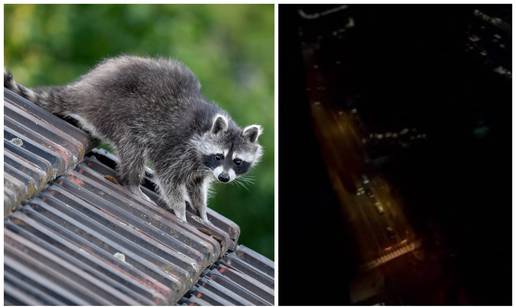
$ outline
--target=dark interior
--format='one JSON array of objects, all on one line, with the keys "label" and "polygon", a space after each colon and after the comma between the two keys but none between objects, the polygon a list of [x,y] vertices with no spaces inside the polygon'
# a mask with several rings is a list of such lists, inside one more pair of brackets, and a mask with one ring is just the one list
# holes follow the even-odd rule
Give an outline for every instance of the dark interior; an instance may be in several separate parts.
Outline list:
[{"label": "dark interior", "polygon": [[[334,5],[280,5],[279,22],[279,297],[281,305],[333,305],[350,304],[350,283],[356,274],[358,264],[353,249],[353,234],[348,228],[329,179],[311,118],[308,98],[305,94],[305,82],[308,71],[304,64],[302,51],[306,43],[319,42],[319,64],[332,97],[331,103],[342,109],[357,109],[368,132],[399,131],[406,126],[426,134],[426,139],[408,144],[374,144],[367,147],[369,164],[395,187],[405,202],[406,215],[426,248],[436,258],[420,264],[420,270],[439,271],[433,285],[418,283],[411,274],[403,275],[403,264],[393,275],[397,282],[386,281],[387,292],[395,292],[395,299],[389,302],[372,302],[396,304],[440,304],[511,305],[512,239],[512,164],[511,15],[511,5],[353,5],[334,13],[320,14],[338,6]],[[325,15],[314,19],[301,18],[300,10],[306,14]],[[347,28],[351,17],[354,25]]]}]

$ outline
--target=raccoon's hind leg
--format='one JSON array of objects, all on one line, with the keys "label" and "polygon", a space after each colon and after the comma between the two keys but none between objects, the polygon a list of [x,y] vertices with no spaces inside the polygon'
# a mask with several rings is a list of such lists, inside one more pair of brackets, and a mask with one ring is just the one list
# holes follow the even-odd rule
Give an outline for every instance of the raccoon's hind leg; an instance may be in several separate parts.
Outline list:
[{"label": "raccoon's hind leg", "polygon": [[191,202],[191,200],[187,192],[186,186],[183,184],[174,185],[170,184],[164,184],[165,180],[158,178],[158,185],[160,193],[162,197],[165,201],[168,208],[174,211],[174,214],[180,219],[185,222],[187,221],[186,216],[186,201]]},{"label": "raccoon's hind leg", "polygon": [[122,147],[118,147],[118,152],[120,159],[118,167],[118,171],[119,181],[122,185],[127,186],[132,193],[136,195],[140,196],[150,202],[154,203],[141,189],[140,184],[143,178],[145,171],[145,158],[143,151],[131,151],[126,148]]},{"label": "raccoon's hind leg", "polygon": [[187,184],[187,189],[189,194],[192,206],[197,210],[200,216],[204,222],[211,223],[208,219],[207,214],[207,201],[208,191],[210,180],[203,178],[197,178]]}]

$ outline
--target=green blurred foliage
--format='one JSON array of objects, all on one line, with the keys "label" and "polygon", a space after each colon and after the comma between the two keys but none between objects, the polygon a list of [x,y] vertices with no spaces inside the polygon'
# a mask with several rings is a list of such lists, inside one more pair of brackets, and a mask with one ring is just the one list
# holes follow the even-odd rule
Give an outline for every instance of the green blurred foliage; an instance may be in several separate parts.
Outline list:
[{"label": "green blurred foliage", "polygon": [[14,74],[16,80],[28,86],[53,85],[69,83],[87,71],[102,59],[122,54],[171,57],[179,59],[192,69],[201,81],[203,94],[227,110],[240,125],[261,124],[265,131],[261,139],[264,150],[263,161],[251,172],[254,182],[247,190],[235,185],[215,185],[215,196],[210,199],[210,206],[240,225],[242,234],[240,242],[272,258],[274,254],[274,113],[273,103],[274,83],[274,5],[4,5],[5,66]]}]

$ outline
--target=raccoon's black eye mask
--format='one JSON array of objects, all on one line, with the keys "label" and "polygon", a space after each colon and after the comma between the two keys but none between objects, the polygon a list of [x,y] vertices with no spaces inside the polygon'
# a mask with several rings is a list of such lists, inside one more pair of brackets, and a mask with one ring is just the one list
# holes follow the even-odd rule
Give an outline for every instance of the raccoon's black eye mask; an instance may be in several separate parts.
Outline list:
[{"label": "raccoon's black eye mask", "polygon": [[241,160],[241,162],[238,166],[235,162],[233,168],[235,172],[235,174],[240,175],[246,173],[249,169],[251,164],[248,162]]},{"label": "raccoon's black eye mask", "polygon": [[237,175],[245,174],[249,169],[252,163],[237,158],[233,160],[230,159],[229,156],[224,158],[222,154],[213,154],[211,155],[207,155],[203,156],[203,161],[204,165],[211,169],[214,169],[222,165],[229,169],[233,169]]},{"label": "raccoon's black eye mask", "polygon": [[210,155],[204,155],[203,158],[203,164],[209,168],[212,169],[214,169],[219,166],[223,164],[224,160],[223,156],[220,154],[214,154]]}]

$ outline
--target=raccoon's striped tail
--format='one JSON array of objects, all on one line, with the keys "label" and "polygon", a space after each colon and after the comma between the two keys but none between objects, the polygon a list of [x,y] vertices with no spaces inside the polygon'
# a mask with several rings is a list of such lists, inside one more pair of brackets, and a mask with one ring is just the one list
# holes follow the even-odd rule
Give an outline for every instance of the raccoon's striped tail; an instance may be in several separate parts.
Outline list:
[{"label": "raccoon's striped tail", "polygon": [[15,81],[12,74],[4,69],[4,87],[11,90],[34,103],[44,108],[49,109],[49,104],[50,96],[48,92],[42,91],[35,91],[20,84]]}]

